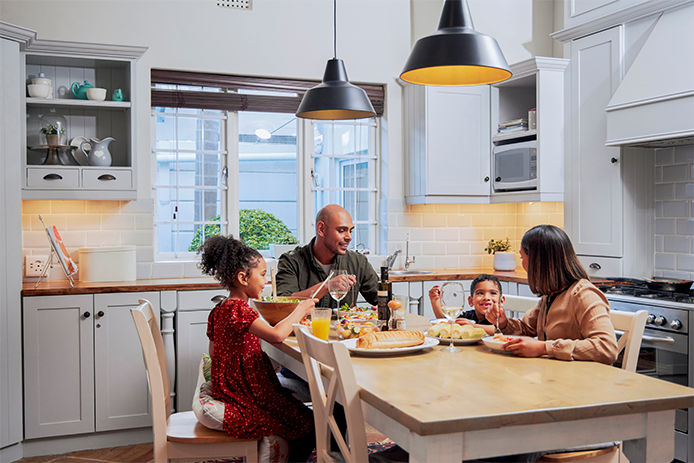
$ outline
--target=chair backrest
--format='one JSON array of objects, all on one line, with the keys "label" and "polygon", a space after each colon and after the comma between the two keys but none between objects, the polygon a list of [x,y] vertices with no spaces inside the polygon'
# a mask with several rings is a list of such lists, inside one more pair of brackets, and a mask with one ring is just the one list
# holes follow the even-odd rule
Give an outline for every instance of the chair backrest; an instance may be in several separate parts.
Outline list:
[{"label": "chair backrest", "polygon": [[167,420],[171,413],[171,406],[169,396],[169,384],[165,353],[160,329],[150,302],[141,298],[138,306],[130,310],[133,318],[141,344],[152,401],[152,412],[155,455],[158,453],[157,449],[165,448],[167,440]]},{"label": "chair backrest", "polygon": [[512,312],[514,316],[517,316],[518,314],[526,312],[531,309],[538,305],[540,298],[538,297],[519,296],[513,295],[505,295],[504,311],[508,312]]},{"label": "chair backrest", "polygon": [[[368,453],[363,414],[356,380],[347,349],[342,343],[325,341],[313,336],[307,327],[295,326],[294,330],[300,347],[303,362],[307,373],[315,420],[317,461],[331,461],[332,459],[328,456],[331,432],[334,437],[345,461],[349,463],[359,463],[368,461]],[[343,436],[333,416],[335,401],[339,398],[344,408],[347,425],[347,441]],[[322,378],[321,364],[331,368],[333,371],[325,374],[330,377],[326,391]]]},{"label": "chair backrest", "polygon": [[618,340],[618,353],[624,351],[622,363],[622,368],[632,372],[636,370],[637,363],[645,325],[648,314],[646,310],[641,310],[634,312],[611,310],[609,314],[615,330],[624,332]]}]

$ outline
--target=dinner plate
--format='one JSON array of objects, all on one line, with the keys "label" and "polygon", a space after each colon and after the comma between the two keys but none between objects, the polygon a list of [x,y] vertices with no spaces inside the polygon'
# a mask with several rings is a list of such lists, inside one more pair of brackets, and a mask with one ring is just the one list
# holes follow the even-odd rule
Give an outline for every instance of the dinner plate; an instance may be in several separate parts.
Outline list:
[{"label": "dinner plate", "polygon": [[[467,339],[463,339],[453,338],[453,345],[469,345],[476,344],[480,342],[482,338]],[[446,345],[450,344],[450,338],[434,337],[432,339],[437,339],[441,345]]]},{"label": "dinner plate", "polygon": [[348,339],[341,341],[347,348],[350,352],[366,356],[386,356],[397,355],[414,352],[437,345],[439,342],[436,338],[426,337],[424,343],[416,346],[381,349],[373,349],[357,348],[356,345],[358,338]]},{"label": "dinner plate", "polygon": [[83,142],[88,142],[89,140],[82,136],[76,136],[71,140],[70,145],[75,148],[71,151],[71,155],[77,163],[82,166],[89,166],[87,154],[82,150],[81,146]]},{"label": "dinner plate", "polygon": [[[486,336],[481,339],[485,346],[489,348],[491,351],[499,353],[510,354],[511,352],[503,350],[503,346],[507,343],[504,340],[504,342],[496,340],[493,336]],[[504,335],[504,337],[509,338],[518,338],[523,336],[515,335]]]}]

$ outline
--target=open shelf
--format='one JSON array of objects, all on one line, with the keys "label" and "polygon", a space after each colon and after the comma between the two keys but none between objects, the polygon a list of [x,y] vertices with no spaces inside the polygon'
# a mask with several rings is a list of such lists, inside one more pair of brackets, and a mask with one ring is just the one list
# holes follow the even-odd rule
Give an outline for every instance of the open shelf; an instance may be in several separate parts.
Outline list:
[{"label": "open shelf", "polygon": [[517,131],[506,133],[500,134],[498,133],[491,138],[494,143],[530,137],[536,137],[537,132],[535,129],[529,130]]},{"label": "open shelf", "polygon": [[131,102],[127,101],[110,101],[106,100],[102,101],[88,100],[57,98],[39,98],[27,97],[26,100],[27,105],[32,106],[51,106],[76,107],[99,108],[126,109],[131,107]]}]

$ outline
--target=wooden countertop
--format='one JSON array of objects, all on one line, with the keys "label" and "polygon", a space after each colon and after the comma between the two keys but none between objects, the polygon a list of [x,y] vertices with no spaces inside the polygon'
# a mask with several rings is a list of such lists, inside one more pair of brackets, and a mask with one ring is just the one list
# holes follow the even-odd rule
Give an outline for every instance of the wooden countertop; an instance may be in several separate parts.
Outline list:
[{"label": "wooden countertop", "polygon": [[480,274],[484,273],[496,276],[499,280],[527,284],[527,274],[523,268],[519,266],[514,271],[497,271],[491,268],[463,268],[441,269],[425,269],[432,271],[432,273],[407,275],[388,275],[391,282],[409,282],[430,281],[453,280],[471,280]]},{"label": "wooden countertop", "polygon": [[219,282],[209,277],[199,277],[197,278],[142,279],[131,281],[109,282],[84,282],[76,281],[74,287],[70,287],[69,283],[65,280],[57,281],[42,281],[36,289],[34,282],[23,282],[22,296],[61,295],[128,292],[208,289],[221,289]]}]

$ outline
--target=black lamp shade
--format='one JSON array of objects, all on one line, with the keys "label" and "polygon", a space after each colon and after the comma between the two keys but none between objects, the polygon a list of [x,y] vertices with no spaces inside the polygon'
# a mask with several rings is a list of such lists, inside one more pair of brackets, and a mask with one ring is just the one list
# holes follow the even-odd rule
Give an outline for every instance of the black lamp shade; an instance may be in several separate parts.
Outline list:
[{"label": "black lamp shade", "polygon": [[474,31],[467,0],[446,0],[440,21],[438,31],[434,34],[420,39],[416,42],[400,76],[402,80],[415,84],[448,86],[489,84],[508,79],[512,74],[497,42],[493,37]]},{"label": "black lamp shade", "polygon": [[349,82],[343,61],[334,57],[327,63],[322,83],[310,89],[305,93],[296,113],[297,117],[310,119],[331,120],[356,119],[374,117],[376,113],[365,91]]}]

